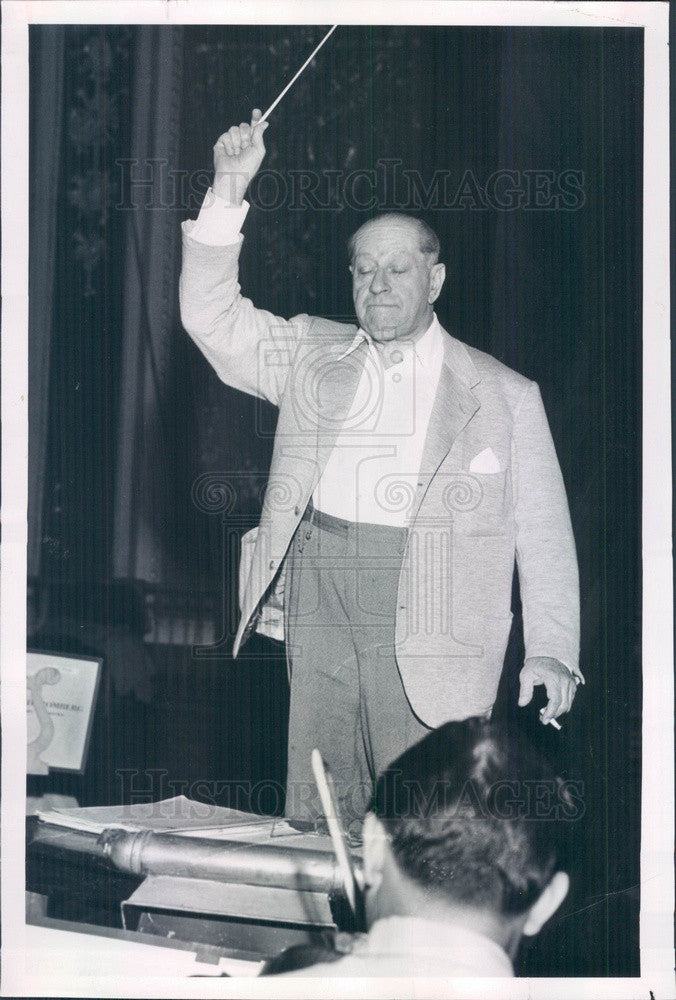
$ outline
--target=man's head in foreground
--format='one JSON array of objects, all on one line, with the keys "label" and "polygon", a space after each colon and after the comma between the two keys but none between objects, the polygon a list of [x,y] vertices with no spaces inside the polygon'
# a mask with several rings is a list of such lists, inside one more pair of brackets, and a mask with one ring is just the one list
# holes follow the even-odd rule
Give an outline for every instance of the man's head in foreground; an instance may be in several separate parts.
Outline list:
[{"label": "man's head in foreground", "polygon": [[433,304],[440,292],[445,278],[445,265],[439,262],[439,240],[431,228],[420,219],[402,214],[392,213],[377,217],[363,224],[348,241],[348,251],[353,282],[353,300],[360,325],[377,343],[398,339],[415,339],[425,333],[433,319]]},{"label": "man's head in foreground", "polygon": [[[574,803],[567,797],[563,785],[524,741],[480,719],[444,724],[398,758],[378,780],[373,806],[364,823],[364,870],[367,925],[387,916],[402,915],[458,924],[495,940],[513,959],[522,935],[535,935],[564,899],[569,887],[568,875],[560,870],[566,821],[574,816]],[[548,801],[548,814],[542,815],[542,801]]]}]

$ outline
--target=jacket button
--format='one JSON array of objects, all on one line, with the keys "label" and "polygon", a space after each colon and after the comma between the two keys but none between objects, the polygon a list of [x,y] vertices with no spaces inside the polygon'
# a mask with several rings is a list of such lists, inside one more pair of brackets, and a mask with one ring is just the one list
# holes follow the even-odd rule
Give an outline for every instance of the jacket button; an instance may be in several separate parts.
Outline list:
[{"label": "jacket button", "polygon": [[274,569],[275,565],[275,560],[271,560],[269,564],[269,569]]},{"label": "jacket button", "polygon": [[299,516],[300,512],[300,507],[298,506],[297,505],[294,509],[294,514],[296,517]]}]

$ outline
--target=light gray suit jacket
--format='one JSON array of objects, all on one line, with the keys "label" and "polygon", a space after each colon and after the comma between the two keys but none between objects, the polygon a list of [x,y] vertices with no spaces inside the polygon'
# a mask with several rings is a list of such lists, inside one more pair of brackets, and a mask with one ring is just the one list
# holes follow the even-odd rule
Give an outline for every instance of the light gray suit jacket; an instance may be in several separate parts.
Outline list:
[{"label": "light gray suit jacket", "polygon": [[[400,570],[395,637],[396,657],[407,695],[416,714],[429,726],[490,712],[495,698],[511,626],[511,593],[515,556],[519,573],[526,656],[550,656],[575,669],[579,654],[579,602],[577,561],[564,485],[537,385],[485,354],[445,334],[444,361],[418,474],[394,479],[389,494],[407,505],[408,539]],[[225,384],[263,398],[280,407],[273,456],[251,568],[241,599],[242,614],[234,645],[234,656],[254,629],[264,603],[278,581],[291,540],[355,396],[367,349],[365,343],[341,361],[340,357],[353,340],[357,327],[301,314],[288,321],[256,307],[239,293],[238,264],[240,246],[210,247],[191,239],[184,223],[183,267],[180,284],[181,318],[186,329]],[[499,463],[499,472],[470,471],[472,460],[489,447]]]}]

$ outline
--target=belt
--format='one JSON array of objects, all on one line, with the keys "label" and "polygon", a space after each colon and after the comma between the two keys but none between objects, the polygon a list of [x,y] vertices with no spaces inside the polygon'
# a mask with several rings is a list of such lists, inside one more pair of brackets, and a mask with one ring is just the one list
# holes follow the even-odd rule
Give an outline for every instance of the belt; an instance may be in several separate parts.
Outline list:
[{"label": "belt", "polygon": [[355,523],[334,516],[316,509],[310,500],[305,510],[302,520],[321,529],[340,535],[346,536],[351,525]]},{"label": "belt", "polygon": [[314,526],[341,536],[347,536],[349,530],[362,528],[366,530],[370,529],[383,531],[389,533],[406,534],[407,528],[400,526],[383,525],[371,522],[360,522],[350,521],[324,512],[316,508],[310,499],[301,520],[309,523],[310,527]]}]

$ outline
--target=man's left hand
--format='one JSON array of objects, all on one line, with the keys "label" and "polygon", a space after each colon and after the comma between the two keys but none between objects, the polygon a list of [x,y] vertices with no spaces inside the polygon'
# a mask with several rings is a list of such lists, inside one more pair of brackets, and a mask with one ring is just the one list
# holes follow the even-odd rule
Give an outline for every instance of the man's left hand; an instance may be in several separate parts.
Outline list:
[{"label": "man's left hand", "polygon": [[532,657],[527,659],[519,675],[520,689],[518,704],[521,708],[531,702],[535,685],[544,684],[547,692],[548,702],[540,716],[541,722],[545,724],[570,710],[579,681],[584,683],[584,678],[578,670],[574,676],[569,669],[556,659],[548,657]]}]

